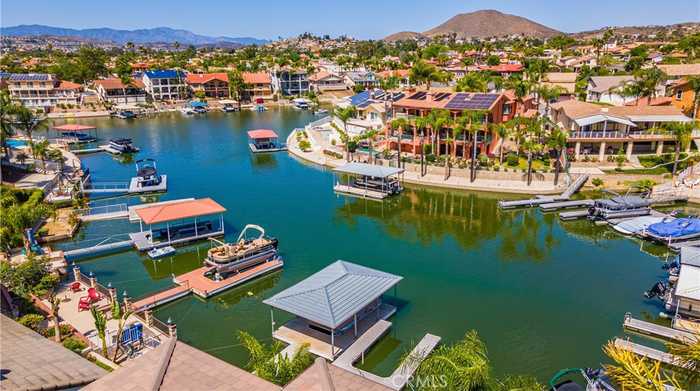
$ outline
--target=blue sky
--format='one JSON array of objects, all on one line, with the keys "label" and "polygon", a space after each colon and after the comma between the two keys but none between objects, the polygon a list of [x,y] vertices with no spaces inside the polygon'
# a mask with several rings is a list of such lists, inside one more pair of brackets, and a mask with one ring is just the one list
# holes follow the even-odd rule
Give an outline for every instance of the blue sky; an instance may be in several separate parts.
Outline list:
[{"label": "blue sky", "polygon": [[318,34],[330,34],[334,36],[345,34],[360,38],[380,38],[396,31],[423,31],[441,23],[455,14],[482,9],[493,9],[525,17],[562,31],[572,32],[612,25],[632,25],[665,24],[700,20],[700,1],[696,0],[524,0],[520,1],[476,0],[354,0],[350,1],[312,0],[271,0],[265,1],[233,0],[227,1],[185,0],[1,0],[0,22],[4,27],[19,24],[40,24],[75,28],[108,27],[126,29],[160,27],[182,28],[204,35],[250,36],[265,38],[289,37],[308,31]]}]

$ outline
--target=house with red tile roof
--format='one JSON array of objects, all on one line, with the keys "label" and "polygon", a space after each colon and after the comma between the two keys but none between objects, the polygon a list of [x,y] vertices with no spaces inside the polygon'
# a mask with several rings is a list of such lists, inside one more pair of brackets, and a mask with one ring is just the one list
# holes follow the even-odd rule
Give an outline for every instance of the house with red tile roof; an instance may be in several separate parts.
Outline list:
[{"label": "house with red tile roof", "polygon": [[266,72],[243,72],[242,75],[245,85],[243,96],[244,100],[254,101],[258,99],[268,100],[273,98],[272,77]]},{"label": "house with red tile roof", "polygon": [[348,89],[343,78],[335,74],[329,72],[323,71],[319,71],[309,77],[309,81],[311,86],[311,89],[317,92],[334,91],[343,91]]},{"label": "house with red tile roof", "polygon": [[55,75],[49,74],[30,73],[24,74],[14,73],[8,75],[6,79],[7,87],[12,99],[20,102],[23,106],[35,109],[42,109],[48,112],[58,105],[68,105],[79,106],[82,101],[82,87],[80,84],[59,80]]},{"label": "house with red tile roof", "polygon": [[209,73],[197,74],[191,73],[186,75],[186,82],[194,92],[203,91],[206,97],[217,98],[229,97],[228,78],[227,73]]}]

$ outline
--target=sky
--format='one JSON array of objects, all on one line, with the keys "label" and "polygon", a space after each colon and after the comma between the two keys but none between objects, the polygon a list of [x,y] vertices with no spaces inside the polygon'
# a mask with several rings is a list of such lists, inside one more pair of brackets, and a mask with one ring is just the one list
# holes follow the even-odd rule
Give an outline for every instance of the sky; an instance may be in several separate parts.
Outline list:
[{"label": "sky", "polygon": [[236,37],[247,36],[270,39],[295,36],[305,32],[335,36],[343,34],[362,39],[378,39],[398,31],[425,31],[445,21],[456,14],[485,9],[492,9],[524,17],[564,32],[576,32],[608,26],[663,24],[700,21],[700,0],[507,0],[324,0],[270,0],[264,1],[236,0],[188,0],[1,0],[0,5],[0,25],[5,26],[24,24],[41,24],[59,27],[80,28],[108,27],[122,29],[162,27],[181,28],[203,35]]}]

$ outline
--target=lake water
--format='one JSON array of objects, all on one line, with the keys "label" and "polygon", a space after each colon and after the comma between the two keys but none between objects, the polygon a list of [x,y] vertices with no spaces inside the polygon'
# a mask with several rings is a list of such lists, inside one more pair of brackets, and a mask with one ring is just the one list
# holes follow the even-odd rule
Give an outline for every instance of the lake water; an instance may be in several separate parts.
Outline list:
[{"label": "lake water", "polygon": [[[234,239],[246,223],[258,224],[280,240],[280,249],[285,261],[284,270],[205,301],[192,295],[157,309],[158,319],[176,321],[179,339],[242,367],[248,358],[236,339],[236,330],[246,330],[263,340],[270,341],[270,311],[262,300],[306,277],[339,258],[404,276],[392,301],[400,307],[390,333],[370,352],[363,367],[380,374],[390,374],[402,355],[428,331],[453,342],[472,328],[485,340],[495,372],[533,374],[545,382],[561,367],[595,367],[605,360],[601,348],[606,341],[622,334],[621,325],[625,311],[641,317],[658,314],[661,303],[644,301],[642,292],[663,276],[659,258],[640,250],[640,243],[613,234],[611,230],[585,222],[561,223],[555,214],[542,214],[538,210],[500,211],[496,204],[501,195],[409,188],[400,196],[382,203],[338,196],[332,192],[332,174],[326,169],[306,164],[284,153],[252,156],[247,146],[246,130],[269,127],[285,138],[291,130],[315,119],[309,113],[290,110],[271,110],[264,113],[213,113],[188,119],[177,113],[133,121],[110,119],[84,120],[80,123],[96,124],[99,138],[130,137],[141,150],[137,158],[156,158],[160,172],[168,175],[169,192],[161,200],[191,197],[211,197],[226,207],[227,239]],[[172,277],[200,266],[209,244],[180,248],[177,256],[154,262],[132,250],[79,262],[84,272],[93,271],[100,280],[136,297],[170,286]],[[95,180],[126,180],[136,172],[133,163],[103,153],[83,156],[84,164],[91,169]],[[79,239],[98,241],[107,236],[139,229],[125,221],[94,222],[81,230]],[[140,202],[140,198],[95,201],[99,204]]]}]

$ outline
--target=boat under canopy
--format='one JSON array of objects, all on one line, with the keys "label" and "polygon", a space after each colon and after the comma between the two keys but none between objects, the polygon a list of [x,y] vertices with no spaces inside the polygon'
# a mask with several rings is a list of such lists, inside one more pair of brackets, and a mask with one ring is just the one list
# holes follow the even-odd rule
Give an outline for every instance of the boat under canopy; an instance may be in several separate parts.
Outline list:
[{"label": "boat under canopy", "polygon": [[334,189],[336,192],[376,199],[383,199],[389,196],[397,194],[403,190],[398,177],[405,170],[401,168],[382,166],[356,162],[352,162],[333,169],[334,173],[346,174],[354,179],[341,183],[337,180]]}]

